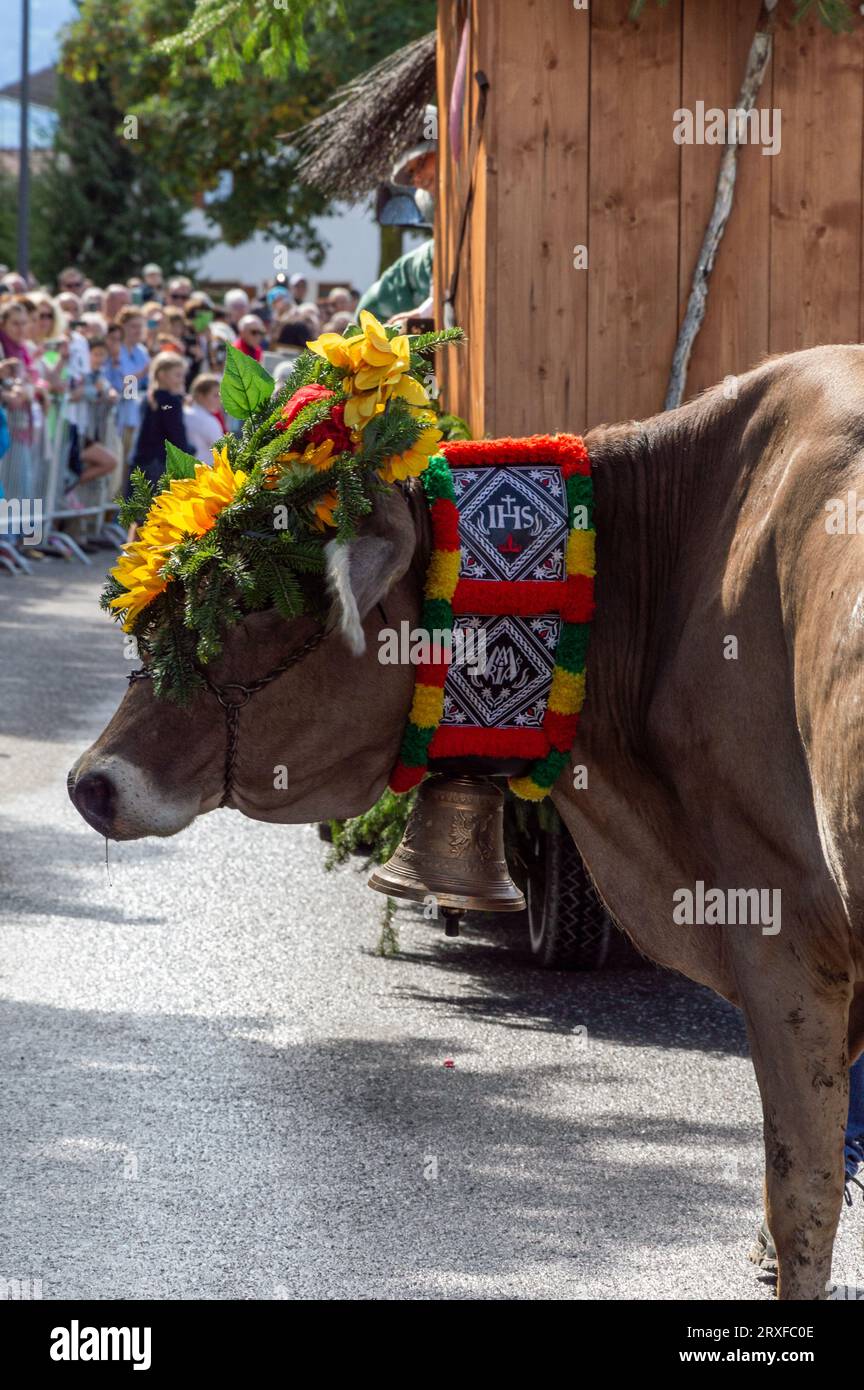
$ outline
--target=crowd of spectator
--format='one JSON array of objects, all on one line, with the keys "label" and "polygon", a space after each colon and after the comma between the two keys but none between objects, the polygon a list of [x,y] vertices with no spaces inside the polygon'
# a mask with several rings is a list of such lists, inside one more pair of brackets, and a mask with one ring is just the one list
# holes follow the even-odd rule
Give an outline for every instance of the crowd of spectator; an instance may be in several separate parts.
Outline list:
[{"label": "crowd of spectator", "polygon": [[[16,491],[31,497],[48,404],[60,401],[69,438],[64,488],[67,504],[73,508],[80,485],[115,472],[124,487],[133,468],[140,467],[153,480],[162,473],[167,440],[204,462],[212,462],[212,444],[233,425],[223,414],[219,390],[229,344],[260,362],[266,351],[283,356],[286,364],[275,367],[277,380],[290,369],[290,361],[309,339],[324,331],[343,331],[356,313],[357,294],[338,287],[320,301],[312,300],[305,276],[280,274],[257,298],[240,286],[214,298],[182,274],[166,280],[158,264],[146,264],[138,276],[100,288],[75,266],[61,271],[55,287],[37,286],[13,271],[0,274],[0,482],[2,486],[4,453],[14,452]],[[114,453],[105,446],[104,420],[108,411],[115,413]]]}]

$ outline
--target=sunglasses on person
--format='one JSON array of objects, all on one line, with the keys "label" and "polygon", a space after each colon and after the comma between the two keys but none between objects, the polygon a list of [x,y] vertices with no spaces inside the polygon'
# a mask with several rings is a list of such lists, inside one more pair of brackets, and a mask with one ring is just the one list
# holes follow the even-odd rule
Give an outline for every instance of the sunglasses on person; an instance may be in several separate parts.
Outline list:
[{"label": "sunglasses on person", "polygon": [[38,319],[53,322],[54,320],[54,313],[50,310],[42,310],[37,314]]},{"label": "sunglasses on person", "polygon": [[177,300],[184,302],[190,298],[190,294],[183,292],[179,292],[173,291],[170,295],[171,300]]}]

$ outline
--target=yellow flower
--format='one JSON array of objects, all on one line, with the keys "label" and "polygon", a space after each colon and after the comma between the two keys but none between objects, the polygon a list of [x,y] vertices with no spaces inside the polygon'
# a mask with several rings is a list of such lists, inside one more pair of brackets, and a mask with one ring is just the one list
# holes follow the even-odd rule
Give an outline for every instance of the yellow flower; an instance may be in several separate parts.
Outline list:
[{"label": "yellow flower", "polygon": [[128,632],[142,609],[167,587],[167,580],[158,573],[165,559],[164,554],[141,542],[134,542],[126,546],[111,574],[128,591],[112,599],[109,606],[124,613],[123,630]]},{"label": "yellow flower", "polygon": [[[437,452],[438,446],[443,436],[441,431],[427,423],[417,440],[403,454],[390,456],[377,471],[379,476],[386,482],[403,481],[409,477],[418,476],[424,472],[432,455]],[[436,418],[430,411],[417,411],[419,418],[425,422],[432,422]]]},{"label": "yellow flower", "polygon": [[338,494],[334,491],[330,491],[315,504],[315,529],[321,531],[328,527],[335,527],[335,510],[338,504]]},{"label": "yellow flower", "polygon": [[423,407],[429,405],[429,397],[422,383],[409,376],[403,376],[390,393],[391,396],[403,399],[412,407]]},{"label": "yellow flower", "polygon": [[323,471],[332,466],[334,445],[332,440],[326,439],[319,444],[308,444],[302,454],[295,451],[289,451],[277,456],[277,463],[310,467],[317,471]]},{"label": "yellow flower", "polygon": [[347,350],[348,342],[342,335],[335,333],[326,333],[321,335],[315,341],[307,341],[306,346],[310,351],[323,358],[335,366],[349,368],[351,364]]},{"label": "yellow flower", "polygon": [[124,614],[123,630],[129,631],[143,608],[168,586],[161,571],[169,552],[187,536],[201,536],[211,529],[219,513],[234,500],[248,477],[242,470],[232,471],[226,449],[213,452],[214,465],[196,464],[194,478],[172,480],[168,488],[155,498],[135,541],[123,547],[117,566],[111,571],[112,575],[128,591],[111,600],[110,606]]},{"label": "yellow flower", "polygon": [[361,432],[372,416],[378,412],[379,406],[383,406],[378,391],[352,394],[345,403],[344,412],[345,423],[349,429]]},{"label": "yellow flower", "polygon": [[345,421],[350,429],[361,431],[376,412],[391,396],[398,395],[417,407],[428,404],[428,397],[422,385],[406,375],[410,369],[410,342],[408,336],[401,334],[388,339],[385,329],[373,314],[363,309],[360,314],[361,332],[347,339],[331,332],[307,343],[309,350],[336,366],[347,369],[342,385],[349,398],[345,406]]},{"label": "yellow flower", "polygon": [[[309,349],[335,366],[347,369],[341,385],[348,397],[344,409],[344,421],[358,439],[369,422],[393,397],[403,400],[425,421],[434,422],[435,417],[428,409],[429,397],[422,383],[410,375],[410,339],[402,333],[390,338],[377,318],[365,309],[360,314],[360,332],[348,338],[330,332],[306,344]],[[386,460],[378,472],[384,481],[393,482],[421,475],[442,438],[441,432],[428,426],[413,445],[401,455],[394,455]]]}]

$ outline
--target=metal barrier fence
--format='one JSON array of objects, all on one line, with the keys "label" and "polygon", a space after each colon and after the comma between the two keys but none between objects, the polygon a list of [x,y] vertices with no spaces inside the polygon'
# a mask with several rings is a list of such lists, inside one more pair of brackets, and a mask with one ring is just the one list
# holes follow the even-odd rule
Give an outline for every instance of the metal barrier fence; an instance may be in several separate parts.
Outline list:
[{"label": "metal barrier fence", "polygon": [[28,546],[58,553],[88,565],[93,562],[80,543],[94,540],[120,546],[126,535],[113,519],[118,508],[114,500],[124,487],[124,462],[116,405],[91,409],[88,427],[79,433],[104,446],[117,460],[112,472],[78,485],[70,469],[70,426],[67,417],[68,396],[64,393],[51,396],[44,408],[38,405],[6,411],[12,444],[0,461],[0,506],[4,525],[0,525],[0,567],[13,574],[32,573],[32,562],[27,557]]}]

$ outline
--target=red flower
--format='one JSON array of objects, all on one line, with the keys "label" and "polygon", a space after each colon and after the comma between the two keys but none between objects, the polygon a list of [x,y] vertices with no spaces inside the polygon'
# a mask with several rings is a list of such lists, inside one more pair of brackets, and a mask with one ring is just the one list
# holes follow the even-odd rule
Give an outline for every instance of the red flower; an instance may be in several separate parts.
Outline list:
[{"label": "red flower", "polygon": [[[298,443],[319,445],[326,440],[333,441],[334,453],[353,452],[354,446],[350,431],[344,422],[344,402],[333,407],[329,418],[318,423],[305,432]],[[287,430],[299,412],[308,405],[336,395],[330,388],[314,383],[300,388],[291,396],[282,409],[281,420],[275,427],[280,430]]]}]

